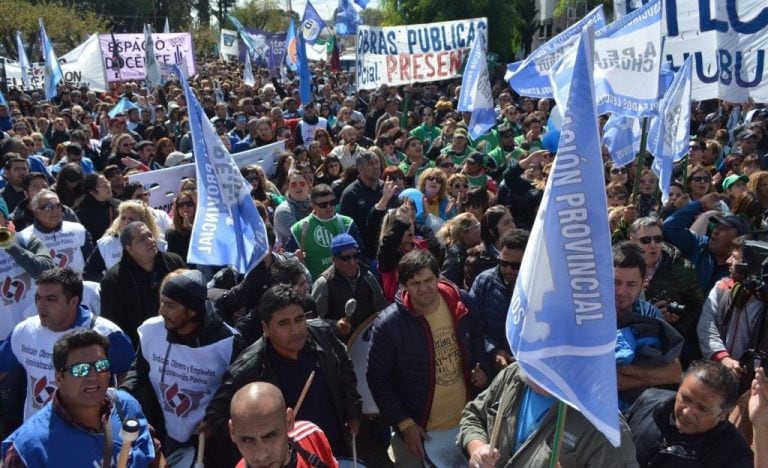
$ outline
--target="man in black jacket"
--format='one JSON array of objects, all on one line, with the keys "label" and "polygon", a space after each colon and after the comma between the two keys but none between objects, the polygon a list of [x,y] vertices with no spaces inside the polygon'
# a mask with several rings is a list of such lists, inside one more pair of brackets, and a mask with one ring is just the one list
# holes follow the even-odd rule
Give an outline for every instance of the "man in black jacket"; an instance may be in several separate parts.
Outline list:
[{"label": "man in black jacket", "polygon": [[226,424],[230,417],[229,404],[235,392],[250,382],[267,381],[280,388],[289,407],[295,408],[301,392],[311,373],[316,373],[296,418],[310,421],[319,426],[327,437],[336,456],[349,453],[345,439],[345,423],[349,432],[357,434],[361,416],[361,398],[357,391],[357,382],[351,362],[343,344],[336,339],[332,330],[327,324],[318,320],[307,321],[304,309],[304,297],[289,286],[281,284],[268,289],[261,298],[259,310],[265,335],[247,348],[225,373],[221,386],[214,396],[206,412],[207,434],[213,437],[212,448],[216,451],[220,466],[233,466],[237,461],[237,451],[227,434]]},{"label": "man in black jacket", "polygon": [[753,455],[748,445],[727,418],[738,397],[738,381],[734,373],[722,364],[711,361],[696,361],[685,372],[679,389],[676,394],[672,391],[655,389],[646,390],[631,408],[627,416],[637,451],[637,458],[641,467],[672,467],[745,468],[753,466]]},{"label": "man in black jacket", "polygon": [[212,310],[206,302],[206,284],[202,274],[196,270],[179,270],[168,274],[161,284],[159,315],[146,320],[138,329],[140,345],[136,360],[122,387],[133,394],[142,405],[150,423],[161,438],[164,452],[168,455],[181,447],[195,446],[197,439],[196,435],[208,404],[220,384],[225,371],[245,347],[242,339],[235,329],[226,325]]}]

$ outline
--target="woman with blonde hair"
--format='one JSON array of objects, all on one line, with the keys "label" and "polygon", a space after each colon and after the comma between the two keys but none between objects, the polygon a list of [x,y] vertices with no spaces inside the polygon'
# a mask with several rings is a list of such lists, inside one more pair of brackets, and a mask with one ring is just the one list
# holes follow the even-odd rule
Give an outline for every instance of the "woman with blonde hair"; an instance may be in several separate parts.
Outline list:
[{"label": "woman with blonde hair", "polygon": [[437,233],[437,238],[443,246],[445,251],[444,260],[441,269],[441,275],[453,282],[460,288],[464,289],[464,266],[467,256],[467,250],[481,243],[481,224],[472,213],[462,213],[447,221]]},{"label": "woman with blonde hair", "polygon": [[427,214],[431,214],[443,220],[448,220],[447,209],[449,201],[447,176],[440,168],[431,167],[424,170],[418,178],[417,188],[425,197],[423,218],[416,221],[422,224],[425,223]]},{"label": "woman with blonde hair", "polygon": [[751,174],[748,181],[747,186],[748,191],[753,192],[756,194],[764,210],[768,210],[768,171],[758,171]]},{"label": "woman with blonde hair", "polygon": [[99,282],[103,277],[106,271],[119,262],[123,253],[123,248],[120,242],[119,236],[123,228],[132,222],[143,222],[153,234],[159,250],[167,251],[167,244],[155,221],[152,208],[140,201],[134,200],[127,200],[120,203],[117,217],[97,242],[97,247],[89,257],[85,266],[83,274],[84,279]]}]

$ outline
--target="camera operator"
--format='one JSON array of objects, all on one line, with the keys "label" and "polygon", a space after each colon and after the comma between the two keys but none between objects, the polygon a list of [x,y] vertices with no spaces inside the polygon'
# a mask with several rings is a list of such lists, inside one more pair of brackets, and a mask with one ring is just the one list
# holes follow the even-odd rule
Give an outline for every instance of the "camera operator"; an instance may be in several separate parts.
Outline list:
[{"label": "camera operator", "polygon": [[630,241],[642,249],[647,268],[644,280],[644,299],[659,309],[665,318],[686,340],[680,357],[682,368],[686,369],[693,360],[700,359],[696,328],[704,299],[704,295],[699,285],[696,271],[691,263],[683,257],[682,253],[675,247],[663,241],[663,223],[658,217],[641,217],[634,221],[629,229]]},{"label": "camera operator", "polygon": [[768,349],[765,344],[766,338],[765,328],[768,324],[765,320],[766,306],[768,300],[767,288],[762,279],[762,261],[768,257],[768,243],[752,241],[746,236],[740,236],[734,240],[734,248],[728,261],[730,269],[730,277],[718,281],[709,293],[704,305],[697,329],[700,349],[704,357],[723,363],[740,377],[744,391],[752,379],[754,371],[750,363],[754,351]]}]

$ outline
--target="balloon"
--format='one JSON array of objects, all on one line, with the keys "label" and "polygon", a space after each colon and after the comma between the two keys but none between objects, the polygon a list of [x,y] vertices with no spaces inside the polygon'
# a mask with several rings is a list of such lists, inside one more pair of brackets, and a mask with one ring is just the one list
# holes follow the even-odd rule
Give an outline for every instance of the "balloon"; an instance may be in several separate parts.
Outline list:
[{"label": "balloon", "polygon": [[558,149],[561,131],[559,130],[548,129],[548,131],[543,135],[542,140],[542,146],[548,151],[552,153],[556,153]]},{"label": "balloon", "polygon": [[562,126],[562,120],[563,118],[559,110],[559,107],[555,106],[551,111],[550,116],[548,120],[547,125],[548,130],[561,130]]}]

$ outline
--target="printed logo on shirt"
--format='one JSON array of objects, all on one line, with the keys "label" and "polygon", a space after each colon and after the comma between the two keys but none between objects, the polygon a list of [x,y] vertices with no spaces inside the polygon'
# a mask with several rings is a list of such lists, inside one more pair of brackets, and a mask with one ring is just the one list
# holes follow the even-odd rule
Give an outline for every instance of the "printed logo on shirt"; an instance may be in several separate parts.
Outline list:
[{"label": "printed logo on shirt", "polygon": [[313,237],[316,243],[320,246],[326,248],[330,248],[333,235],[330,231],[323,226],[317,225],[313,233]]},{"label": "printed logo on shirt", "polygon": [[33,399],[32,404],[34,409],[40,409],[50,400],[57,387],[53,382],[48,382],[47,376],[43,376],[37,380],[33,377],[30,377],[31,388],[33,389],[32,395]]},{"label": "printed logo on shirt", "polygon": [[50,251],[50,255],[54,263],[57,267],[62,268],[66,267],[74,256],[74,248],[64,248],[59,250],[51,249]]},{"label": "printed logo on shirt", "polygon": [[11,305],[20,302],[29,288],[28,275],[14,277],[6,276],[2,283],[1,290],[4,305]]},{"label": "printed logo on shirt", "polygon": [[197,408],[205,392],[198,392],[188,389],[180,388],[177,383],[170,385],[164,383],[160,383],[162,393],[164,397],[163,406],[165,411],[174,413],[178,417],[184,417]]}]

